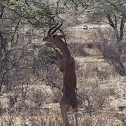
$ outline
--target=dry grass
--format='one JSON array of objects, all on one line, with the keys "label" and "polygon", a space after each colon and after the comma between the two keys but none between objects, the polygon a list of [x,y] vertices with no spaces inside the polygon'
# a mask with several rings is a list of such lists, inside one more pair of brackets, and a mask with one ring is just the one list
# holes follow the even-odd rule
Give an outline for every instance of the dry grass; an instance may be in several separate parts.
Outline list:
[{"label": "dry grass", "polygon": [[[75,34],[78,37],[76,38],[69,39],[69,43],[68,45],[76,61],[77,84],[78,92],[79,109],[78,116],[79,126],[122,126],[126,125],[126,112],[125,114],[126,108],[125,109],[126,103],[126,81],[125,77],[121,77],[116,71],[114,66],[108,63],[104,58],[97,45],[98,42],[92,43],[93,39],[92,40],[91,34],[93,30],[89,31],[85,31],[76,29]],[[19,78],[20,83],[11,88],[12,90],[0,96],[0,126],[63,126],[62,119],[59,106],[59,102],[62,95],[62,90],[61,92],[62,84],[62,76],[59,72],[57,68],[57,63],[55,55],[53,51],[46,51],[45,50],[43,54],[43,48],[39,49],[36,49],[35,52],[32,49],[31,53],[36,53],[33,55],[29,53],[25,50],[26,55],[20,64],[29,67],[33,66],[33,70],[25,69],[18,69],[17,73],[19,74]],[[75,126],[75,122],[72,111],[68,116],[70,121],[71,126]],[[99,43],[104,40],[100,38]],[[30,54],[31,58],[28,58]]]},{"label": "dry grass", "polygon": [[[115,76],[117,77],[119,75],[113,75],[111,73],[111,69],[105,69],[109,67],[111,68],[109,65],[103,62],[104,65],[100,65],[99,66],[99,62],[95,63],[95,66],[94,63],[88,63],[87,62],[85,66],[79,66],[79,60],[77,60],[77,64],[78,64],[77,68],[78,84],[78,91],[79,109],[78,118],[79,122],[79,126],[91,126],[95,125],[100,126],[114,126],[118,125],[123,126],[125,125],[125,120],[126,116],[124,112],[125,112],[125,110],[119,112],[118,106],[114,105],[114,101],[117,96],[117,83],[120,81],[116,81]],[[45,86],[45,84],[42,84],[41,87],[38,83],[34,83],[36,84],[29,87],[28,87],[21,91],[18,88],[18,97],[13,91],[9,94],[1,97],[1,104],[0,108],[1,112],[0,117],[1,126],[11,126],[9,125],[20,126],[62,126],[62,119],[60,111],[59,104],[54,102],[55,97],[59,97],[58,94],[62,92],[57,92],[55,87]],[[73,113],[69,113],[69,118],[71,126],[75,126],[75,122],[73,117]],[[121,81],[125,84],[126,80],[123,78],[121,78]],[[121,87],[120,88],[120,90],[124,90]],[[80,63],[81,65],[82,61],[82,59]],[[104,66],[106,64],[106,67]],[[118,104],[120,104],[119,101]]]}]

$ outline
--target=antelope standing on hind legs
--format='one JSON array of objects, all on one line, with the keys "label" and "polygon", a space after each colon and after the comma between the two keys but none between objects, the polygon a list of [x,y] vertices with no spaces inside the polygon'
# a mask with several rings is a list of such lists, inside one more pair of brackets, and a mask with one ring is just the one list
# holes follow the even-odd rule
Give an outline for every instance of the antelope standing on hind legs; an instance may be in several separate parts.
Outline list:
[{"label": "antelope standing on hind legs", "polygon": [[[57,52],[58,58],[59,68],[60,70],[63,74],[63,87],[62,89],[63,95],[61,99],[60,104],[61,113],[63,118],[63,122],[65,126],[69,126],[70,125],[69,122],[67,115],[67,113],[70,109],[71,107],[74,110],[75,114],[76,126],[78,126],[77,116],[78,108],[78,103],[76,95],[76,80],[75,65],[75,61],[73,57],[72,57],[70,52],[67,46],[67,44],[60,38],[65,38],[65,34],[64,36],[63,31],[60,30],[62,34],[63,35],[54,35],[54,33],[62,26],[62,22],[58,27],[58,24],[53,27],[49,29],[48,34],[43,40],[51,43],[47,43],[47,45],[51,47]],[[54,45],[61,51],[63,55],[63,59],[61,59],[59,51],[55,49],[53,45]]]}]

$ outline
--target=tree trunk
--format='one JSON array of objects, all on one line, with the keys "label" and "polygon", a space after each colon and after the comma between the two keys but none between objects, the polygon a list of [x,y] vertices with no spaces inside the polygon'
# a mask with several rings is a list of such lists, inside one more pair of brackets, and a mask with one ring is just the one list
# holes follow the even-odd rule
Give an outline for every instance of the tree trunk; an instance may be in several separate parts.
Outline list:
[{"label": "tree trunk", "polygon": [[123,32],[124,29],[125,21],[124,17],[122,17],[120,27],[120,42],[121,42],[123,38],[123,34],[124,30]]}]

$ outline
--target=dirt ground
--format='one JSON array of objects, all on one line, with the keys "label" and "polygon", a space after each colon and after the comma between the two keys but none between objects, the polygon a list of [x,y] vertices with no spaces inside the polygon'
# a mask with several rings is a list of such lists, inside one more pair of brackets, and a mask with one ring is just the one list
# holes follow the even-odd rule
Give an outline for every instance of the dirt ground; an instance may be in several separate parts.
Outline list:
[{"label": "dirt ground", "polygon": [[[70,48],[71,52],[75,59],[76,63],[77,82],[79,106],[78,110],[78,116],[79,126],[126,126],[126,76],[121,76],[115,72],[114,66],[108,63],[104,58],[98,48],[96,38],[98,28],[99,29],[106,31],[110,29],[109,25],[103,25],[83,24],[75,26],[65,30],[68,46]],[[58,102],[63,93],[54,87],[51,87],[46,85],[39,80],[31,86],[27,88],[27,92],[28,96],[34,96],[31,98],[35,98],[34,92],[42,92],[43,100],[43,104],[38,107],[34,102],[33,99],[27,98],[23,103],[19,101],[15,105],[14,110],[13,107],[10,114],[8,109],[9,99],[6,95],[0,97],[1,101],[1,105],[4,108],[0,111],[4,111],[2,115],[0,115],[0,122],[1,122],[0,126],[8,126],[9,124],[15,126],[62,126],[62,119],[59,106],[59,103],[54,101],[56,98]],[[73,113],[71,111],[69,114],[69,118],[71,126],[75,126],[75,121],[73,117]],[[84,25],[88,26],[90,29],[84,29]],[[36,97],[39,99],[39,96]]]}]

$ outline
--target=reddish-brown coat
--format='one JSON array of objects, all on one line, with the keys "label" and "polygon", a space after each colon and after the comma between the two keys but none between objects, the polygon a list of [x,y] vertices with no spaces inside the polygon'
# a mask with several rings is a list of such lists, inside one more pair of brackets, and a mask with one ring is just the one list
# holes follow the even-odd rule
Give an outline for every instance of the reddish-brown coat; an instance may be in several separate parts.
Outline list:
[{"label": "reddish-brown coat", "polygon": [[[61,38],[62,35],[56,36],[50,36],[50,34],[47,35],[49,35],[48,39],[46,38],[43,40],[46,41],[51,42],[49,43],[48,42],[48,46],[50,46],[57,52],[59,67],[60,70],[63,74],[63,86],[62,90],[63,92],[63,96],[61,100],[60,105],[61,111],[65,125],[66,126],[70,125],[69,124],[69,122],[67,118],[67,114],[66,114],[69,109],[69,107],[64,107],[67,105],[69,106],[70,104],[76,113],[78,109],[78,103],[76,95],[76,80],[77,82],[76,78],[75,65],[75,61],[73,57],[72,57],[70,52],[66,44],[66,42],[65,44]],[[63,59],[61,59],[60,54],[60,52],[54,48],[53,43],[62,53],[63,55]],[[75,117],[76,119],[76,125],[78,125],[77,122],[77,116]],[[51,45],[50,43],[51,43],[52,43]]]}]

